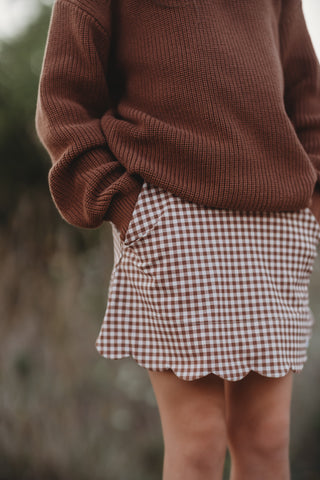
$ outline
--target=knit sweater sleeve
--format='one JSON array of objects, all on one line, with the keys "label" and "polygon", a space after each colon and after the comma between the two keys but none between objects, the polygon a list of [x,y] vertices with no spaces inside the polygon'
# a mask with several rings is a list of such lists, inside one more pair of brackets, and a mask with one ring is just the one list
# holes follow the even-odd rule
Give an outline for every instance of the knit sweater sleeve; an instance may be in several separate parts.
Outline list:
[{"label": "knit sweater sleeve", "polygon": [[[37,134],[51,157],[52,165],[49,174],[49,188],[55,204],[62,217],[72,225],[85,228],[94,228],[100,226],[105,219],[114,223],[123,234],[129,222],[131,213],[141,188],[143,181],[139,175],[129,173],[110,151],[105,133],[101,127],[101,117],[110,107],[110,98],[107,81],[107,66],[111,34],[110,1],[96,2],[89,0],[56,0],[52,10],[39,83],[35,121]],[[90,6],[97,11],[90,11]],[[98,11],[101,17],[95,16]]]},{"label": "knit sweater sleeve", "polygon": [[294,126],[295,130],[317,173],[317,185],[320,181],[320,64],[314,49],[310,35],[308,31],[302,7],[302,0],[283,0],[283,4],[280,25],[280,38],[282,54],[282,60],[285,84],[284,98],[286,110]]}]

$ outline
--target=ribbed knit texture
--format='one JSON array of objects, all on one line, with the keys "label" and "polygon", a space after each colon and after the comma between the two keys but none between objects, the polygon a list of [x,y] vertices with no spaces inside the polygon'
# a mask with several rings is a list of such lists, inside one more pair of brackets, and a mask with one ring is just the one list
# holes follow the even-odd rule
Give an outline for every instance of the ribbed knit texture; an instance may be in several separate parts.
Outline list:
[{"label": "ribbed knit texture", "polygon": [[36,130],[53,163],[49,173],[49,186],[54,201],[60,213],[67,222],[79,227],[94,228],[106,221],[114,222],[123,238],[144,179],[187,200],[212,207],[243,210],[290,211],[310,206],[315,185],[320,183],[320,67],[305,21],[300,0],[98,0],[56,0],[53,7],[39,85],[36,115]]}]

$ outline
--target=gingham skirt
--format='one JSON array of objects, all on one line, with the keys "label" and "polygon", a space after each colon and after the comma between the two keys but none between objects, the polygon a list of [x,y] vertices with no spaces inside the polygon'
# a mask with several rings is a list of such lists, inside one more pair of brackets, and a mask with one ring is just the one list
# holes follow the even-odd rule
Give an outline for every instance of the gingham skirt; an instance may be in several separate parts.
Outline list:
[{"label": "gingham skirt", "polygon": [[252,370],[268,377],[281,377],[289,371],[300,372],[307,357],[307,350],[315,318],[309,304],[309,285],[320,238],[320,225],[310,209],[306,208],[293,212],[265,212],[216,209],[188,202],[175,195],[145,181],[136,202],[124,241],[113,224],[114,264],[110,279],[106,312],[96,342],[96,349],[103,357],[113,359],[132,357],[140,366],[159,371],[170,369],[183,380],[193,380],[213,373],[229,381],[240,380]]}]

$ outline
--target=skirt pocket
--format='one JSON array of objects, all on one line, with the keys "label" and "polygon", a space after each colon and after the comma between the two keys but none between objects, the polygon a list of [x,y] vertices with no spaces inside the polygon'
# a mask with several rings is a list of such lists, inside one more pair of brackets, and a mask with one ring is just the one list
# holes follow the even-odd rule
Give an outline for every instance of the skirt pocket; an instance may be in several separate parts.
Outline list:
[{"label": "skirt pocket", "polygon": [[131,219],[129,224],[122,244],[127,247],[137,243],[141,239],[147,236],[149,233],[155,226],[163,215],[168,205],[168,200],[172,197],[170,193],[163,190],[159,187],[152,185],[145,181],[142,186],[133,210]]}]

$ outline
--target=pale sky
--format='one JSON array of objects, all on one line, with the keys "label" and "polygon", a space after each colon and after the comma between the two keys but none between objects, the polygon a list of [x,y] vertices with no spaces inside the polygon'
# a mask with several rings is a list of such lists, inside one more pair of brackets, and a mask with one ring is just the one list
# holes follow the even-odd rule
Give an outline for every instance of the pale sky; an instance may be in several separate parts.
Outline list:
[{"label": "pale sky", "polygon": [[[39,9],[39,5],[44,4],[49,5],[53,5],[53,0],[0,0],[0,38],[9,39],[15,36],[15,34],[21,32],[29,22],[30,22],[37,16]],[[303,0],[303,8],[307,24],[313,42],[314,48],[320,60],[320,0]]]}]

